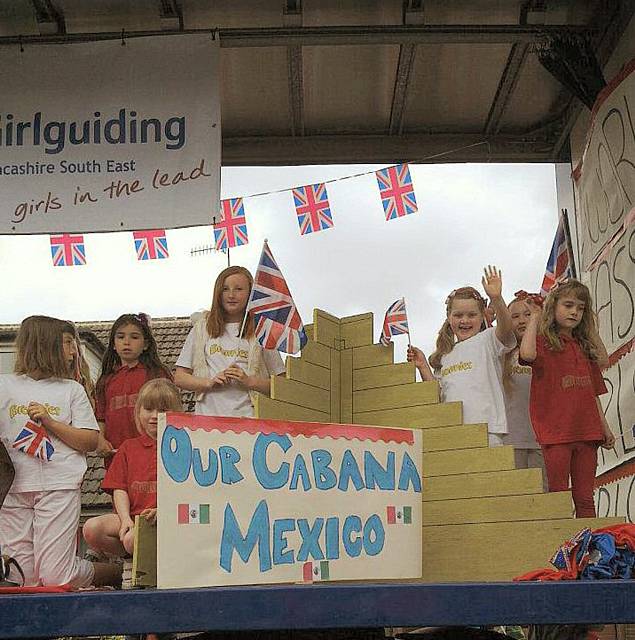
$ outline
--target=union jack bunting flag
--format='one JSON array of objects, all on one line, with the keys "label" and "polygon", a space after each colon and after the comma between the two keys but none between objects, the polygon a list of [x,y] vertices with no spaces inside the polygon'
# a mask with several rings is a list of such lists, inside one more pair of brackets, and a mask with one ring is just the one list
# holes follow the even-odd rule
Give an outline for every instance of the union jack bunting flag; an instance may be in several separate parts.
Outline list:
[{"label": "union jack bunting flag", "polygon": [[215,250],[224,250],[234,247],[248,244],[248,234],[246,222],[246,218],[242,198],[221,200],[220,221],[214,222]]},{"label": "union jack bunting flag", "polygon": [[409,333],[405,302],[405,298],[401,298],[393,303],[388,309],[386,313],[381,335],[379,341],[386,347],[391,341],[391,336]]},{"label": "union jack bunting flag", "polygon": [[332,228],[334,225],[325,183],[320,183],[296,188],[292,190],[301,235],[317,232],[325,229]]},{"label": "union jack bunting flag", "polygon": [[133,232],[134,242],[138,260],[143,261],[147,260],[164,259],[169,257],[166,234],[165,230],[144,230]]},{"label": "union jack bunting flag", "polygon": [[38,458],[45,461],[49,461],[54,453],[54,447],[48,436],[47,432],[43,427],[32,422],[28,421],[18,435],[13,443],[12,447],[23,452],[29,456]]},{"label": "union jack bunting flag", "polygon": [[417,204],[411,177],[407,163],[383,169],[376,172],[376,176],[379,188],[386,221],[405,216],[417,212]]},{"label": "union jack bunting flag", "polygon": [[567,238],[566,224],[563,216],[561,214],[547,264],[545,273],[541,287],[541,293],[544,297],[556,283],[573,275],[569,253],[569,242]]},{"label": "union jack bunting flag", "polygon": [[263,348],[293,354],[301,350],[307,342],[307,338],[304,327],[285,280],[272,254],[266,241],[265,241],[254,279],[254,283],[247,308],[247,313],[252,312],[254,321],[256,337]]},{"label": "union jack bunting flag", "polygon": [[84,236],[80,235],[62,234],[63,235],[50,236],[51,253],[54,266],[73,266],[86,264],[86,260],[84,242]]}]

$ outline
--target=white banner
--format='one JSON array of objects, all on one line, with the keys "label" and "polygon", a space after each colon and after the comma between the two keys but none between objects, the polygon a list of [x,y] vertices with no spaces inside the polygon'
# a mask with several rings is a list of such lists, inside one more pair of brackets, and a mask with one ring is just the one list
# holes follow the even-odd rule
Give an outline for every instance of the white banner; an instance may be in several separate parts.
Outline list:
[{"label": "white banner", "polygon": [[608,393],[600,397],[606,418],[616,439],[615,448],[611,450],[600,448],[598,452],[598,475],[614,468],[629,460],[635,459],[635,352],[631,352],[620,359],[604,373]]},{"label": "white banner", "polygon": [[219,204],[221,126],[219,97],[218,44],[210,34],[184,34],[92,42],[42,45],[4,46],[0,48],[0,85],[3,93],[0,108],[0,234],[20,234],[158,229],[210,224]]},{"label": "white banner", "polygon": [[623,222],[635,205],[635,119],[635,59],[624,70],[602,93],[595,107],[591,126],[581,164],[574,173],[577,191],[580,242],[581,270],[587,270],[606,245],[622,227]]},{"label": "white banner", "polygon": [[341,580],[419,578],[422,573],[422,495],[421,476],[422,442],[419,430],[202,416],[170,413],[161,415],[158,438],[158,542],[157,581],[160,588]]},{"label": "white banner", "polygon": [[596,263],[592,271],[583,274],[583,279],[590,289],[598,318],[600,334],[609,354],[613,353],[626,343],[635,338],[635,225],[631,225],[611,248],[604,253]]}]

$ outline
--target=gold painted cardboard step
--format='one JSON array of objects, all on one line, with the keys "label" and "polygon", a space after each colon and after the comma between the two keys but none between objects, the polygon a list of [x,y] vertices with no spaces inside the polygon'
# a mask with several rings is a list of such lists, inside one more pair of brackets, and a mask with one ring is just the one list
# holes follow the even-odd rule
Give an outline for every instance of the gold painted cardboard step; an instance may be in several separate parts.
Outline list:
[{"label": "gold painted cardboard step", "polygon": [[570,492],[543,494],[540,469],[515,469],[513,447],[488,448],[487,424],[463,424],[461,402],[440,403],[437,382],[416,382],[414,365],[407,363],[394,364],[394,347],[373,344],[373,315],[368,313],[340,319],[321,310],[314,310],[314,324],[305,326],[309,340],[299,357],[287,357],[286,376],[273,378],[271,397],[258,396],[255,405],[255,416],[281,420],[346,423],[421,429],[423,438],[423,575],[426,582],[507,580],[533,569],[548,566],[548,559],[563,542],[585,526],[598,527],[623,522],[622,518],[573,520]]},{"label": "gold painted cardboard step", "polygon": [[562,519],[431,526],[423,526],[423,580],[427,582],[478,581],[506,581],[531,570],[549,566],[549,559],[562,543],[584,527],[598,528],[624,522],[623,518],[567,519]]}]

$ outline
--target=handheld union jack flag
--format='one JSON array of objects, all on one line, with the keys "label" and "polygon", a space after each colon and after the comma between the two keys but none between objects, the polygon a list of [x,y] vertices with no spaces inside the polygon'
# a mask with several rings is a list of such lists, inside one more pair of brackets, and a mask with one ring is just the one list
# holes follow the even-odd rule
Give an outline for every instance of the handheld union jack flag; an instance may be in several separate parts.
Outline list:
[{"label": "handheld union jack flag", "polygon": [[138,260],[145,261],[145,260],[164,259],[169,257],[166,234],[166,230],[144,230],[133,232],[133,236]]},{"label": "handheld union jack flag", "polygon": [[401,298],[393,303],[388,309],[386,313],[381,335],[379,341],[386,347],[391,341],[391,335],[409,334],[408,322],[406,312],[405,299]]},{"label": "handheld union jack flag", "polygon": [[246,312],[253,312],[256,337],[263,348],[271,350],[275,349],[287,353],[294,354],[301,350],[308,340],[300,316],[294,303],[285,280],[265,240]]},{"label": "handheld union jack flag", "polygon": [[215,250],[226,250],[229,248],[248,244],[248,236],[245,213],[242,198],[221,200],[220,222],[214,222]]},{"label": "handheld union jack flag", "polygon": [[326,187],[325,183],[320,183],[296,188],[292,190],[301,235],[319,231],[333,227],[334,223],[330,209]]},{"label": "handheld union jack flag", "polygon": [[53,264],[55,266],[69,266],[86,265],[86,260],[83,235],[61,234],[63,235],[50,236],[50,241]]},{"label": "handheld union jack flag", "polygon": [[573,275],[570,259],[569,250],[569,242],[567,238],[567,232],[564,218],[561,214],[547,264],[545,273],[541,287],[541,293],[544,297],[556,283]]},{"label": "handheld union jack flag", "polygon": [[376,176],[379,188],[386,221],[405,216],[417,212],[417,204],[411,177],[407,163],[383,169],[376,172]]},{"label": "handheld union jack flag", "polygon": [[45,461],[49,461],[54,453],[54,447],[48,436],[47,432],[43,427],[32,422],[28,421],[16,438],[12,445],[12,447],[23,452],[29,456],[38,458]]}]

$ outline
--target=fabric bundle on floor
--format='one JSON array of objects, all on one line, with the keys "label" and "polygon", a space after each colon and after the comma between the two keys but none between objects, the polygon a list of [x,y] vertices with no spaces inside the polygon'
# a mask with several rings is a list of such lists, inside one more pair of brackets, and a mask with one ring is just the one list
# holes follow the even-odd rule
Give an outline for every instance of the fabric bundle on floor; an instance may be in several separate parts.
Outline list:
[{"label": "fabric bundle on floor", "polygon": [[635,579],[635,524],[621,524],[593,530],[587,528],[580,531],[562,545],[550,560],[555,569],[549,568],[537,569],[515,578],[515,581],[537,580],[542,581],[556,580],[599,579]]}]

